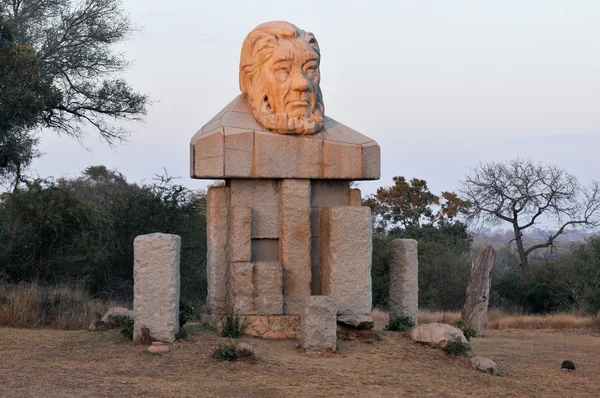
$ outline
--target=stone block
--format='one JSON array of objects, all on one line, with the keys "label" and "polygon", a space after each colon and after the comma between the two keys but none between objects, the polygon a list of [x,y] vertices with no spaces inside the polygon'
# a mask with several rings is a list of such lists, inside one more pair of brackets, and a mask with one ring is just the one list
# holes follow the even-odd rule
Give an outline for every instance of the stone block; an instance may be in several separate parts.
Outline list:
[{"label": "stone block", "polygon": [[254,272],[254,264],[249,262],[243,263],[231,263],[231,301],[234,314],[254,314],[254,284],[253,280]]},{"label": "stone block", "polygon": [[259,132],[255,132],[254,175],[255,178],[321,178],[322,174],[322,141],[289,135],[284,135],[266,132]]},{"label": "stone block", "polygon": [[360,189],[352,188],[354,189],[349,189],[348,194],[348,205],[351,206],[360,206],[362,205],[361,198],[361,193]]},{"label": "stone block", "polygon": [[280,209],[281,213],[280,238],[280,258],[284,268],[284,295],[285,299],[284,314],[300,314],[302,298],[311,294],[311,184],[310,180],[285,179],[280,181]]},{"label": "stone block", "polygon": [[209,187],[207,195],[207,207],[206,211],[207,227],[207,305],[209,313],[214,314],[226,314],[230,311],[228,300],[229,259],[228,256],[229,250],[230,196],[230,187],[221,186],[219,187]]},{"label": "stone block", "polygon": [[363,145],[363,170],[361,179],[366,180],[376,180],[380,178],[380,148],[378,144],[373,141],[373,142]]},{"label": "stone block", "polygon": [[171,342],[175,340],[175,335],[179,330],[180,267],[180,254],[181,238],[176,235],[156,233],[152,234],[139,236],[134,239],[134,303],[133,307],[134,325],[134,342],[140,338],[142,328],[149,328],[150,336],[155,340]]},{"label": "stone block", "polygon": [[336,304],[336,300],[332,297],[326,296],[308,296],[303,299],[301,315],[301,346],[306,350],[328,350],[335,351],[337,344]]},{"label": "stone block", "polygon": [[238,178],[244,177],[248,178],[252,178],[253,154],[254,132],[243,129],[229,127],[225,127],[224,150],[224,174],[229,178],[233,177]]},{"label": "stone block", "polygon": [[194,147],[194,178],[220,178],[224,176],[224,137],[223,128],[220,127],[213,131],[202,135],[193,143]]},{"label": "stone block", "polygon": [[328,141],[323,141],[323,178],[350,179],[362,179],[362,147],[358,145],[339,143]]},{"label": "stone block", "polygon": [[363,206],[342,206],[320,208],[320,238],[319,256],[320,290],[321,294],[334,297],[337,304],[337,311],[339,315],[358,314],[370,314],[372,301],[371,282],[372,238],[371,212],[369,207]]},{"label": "stone block", "polygon": [[232,206],[230,211],[231,215],[230,245],[231,253],[231,262],[251,262],[251,208],[248,206]]},{"label": "stone block", "polygon": [[279,238],[279,212],[280,214],[279,184],[277,180],[265,180],[235,179],[230,181],[231,193],[231,206],[249,206],[251,210],[252,225],[251,234],[252,239],[274,239]]},{"label": "stone block", "polygon": [[253,314],[262,315],[279,315],[283,314],[283,270],[282,265],[278,262],[254,262],[254,309]]},{"label": "stone block", "polygon": [[389,274],[390,278],[389,295],[389,309],[390,317],[407,316],[417,325],[418,321],[418,241],[411,239],[396,239],[391,242],[390,247],[390,260],[389,264],[390,270]]}]

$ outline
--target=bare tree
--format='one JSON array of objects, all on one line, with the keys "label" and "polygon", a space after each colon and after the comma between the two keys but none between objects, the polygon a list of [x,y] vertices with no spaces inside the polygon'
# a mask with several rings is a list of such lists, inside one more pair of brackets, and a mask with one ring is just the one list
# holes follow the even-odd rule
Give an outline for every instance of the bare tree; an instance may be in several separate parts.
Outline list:
[{"label": "bare tree", "polygon": [[[487,224],[496,225],[508,222],[512,228],[522,269],[529,267],[528,257],[533,251],[553,245],[558,237],[569,227],[583,226],[592,228],[600,225],[600,185],[596,180],[588,187],[581,186],[576,177],[553,165],[544,165],[528,160],[518,158],[509,162],[481,164],[476,168],[461,182],[462,186],[460,192],[464,199],[470,202],[468,221],[472,224]],[[523,241],[523,233],[526,229],[539,226],[541,221],[555,222],[557,228],[548,233],[544,241],[526,248]]]}]

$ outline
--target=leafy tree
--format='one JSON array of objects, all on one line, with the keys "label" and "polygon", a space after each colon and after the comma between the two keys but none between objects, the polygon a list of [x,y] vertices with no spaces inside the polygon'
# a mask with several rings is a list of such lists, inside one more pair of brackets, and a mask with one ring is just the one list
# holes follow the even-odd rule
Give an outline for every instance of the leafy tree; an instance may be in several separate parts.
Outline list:
[{"label": "leafy tree", "polygon": [[[474,224],[478,223],[495,225],[506,223],[511,225],[521,265],[524,271],[529,265],[528,259],[531,253],[538,249],[552,246],[566,228],[575,226],[594,227],[599,226],[600,194],[600,185],[595,181],[588,187],[582,187],[576,178],[565,171],[552,165],[545,165],[522,159],[517,159],[507,162],[482,164],[471,172],[462,183],[461,192],[463,199],[471,203],[467,220]],[[523,232],[540,224],[540,220],[555,220],[559,229],[548,233],[544,242],[525,247]]]},{"label": "leafy tree", "polygon": [[368,198],[365,203],[372,208],[377,220],[378,228],[384,230],[398,228],[420,228],[423,224],[450,223],[462,212],[468,207],[468,203],[459,199],[457,193],[447,192],[442,192],[441,197],[431,193],[425,180],[414,178],[408,182],[404,176],[393,177],[394,185],[390,187],[382,187],[378,188],[376,195]]},{"label": "leafy tree", "polygon": [[121,126],[111,122],[122,120],[136,120],[145,113],[147,97],[134,91],[119,75],[127,67],[127,63],[121,55],[112,51],[112,46],[126,40],[134,29],[121,6],[122,0],[0,0],[0,17],[12,26],[16,44],[32,48],[40,62],[40,80],[61,94],[60,101],[44,110],[41,120],[37,125],[53,128],[60,133],[81,138],[83,123],[93,126],[110,145],[127,137],[128,132]]},{"label": "leafy tree", "polygon": [[5,23],[0,14],[0,181],[9,180],[16,188],[21,179],[21,173],[37,155],[35,148],[38,139],[25,131],[41,122],[43,113],[57,106],[60,101],[60,92],[41,78],[41,61],[32,49],[15,43],[13,32],[8,23]]}]

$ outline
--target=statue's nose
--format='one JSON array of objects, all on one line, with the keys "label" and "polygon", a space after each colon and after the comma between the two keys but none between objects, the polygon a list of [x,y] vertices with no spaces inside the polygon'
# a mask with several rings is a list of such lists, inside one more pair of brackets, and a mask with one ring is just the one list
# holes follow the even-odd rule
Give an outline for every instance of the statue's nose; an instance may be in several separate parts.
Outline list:
[{"label": "statue's nose", "polygon": [[309,87],[309,83],[308,80],[303,71],[298,71],[300,72],[296,73],[292,81],[292,89],[298,91],[307,91]]}]

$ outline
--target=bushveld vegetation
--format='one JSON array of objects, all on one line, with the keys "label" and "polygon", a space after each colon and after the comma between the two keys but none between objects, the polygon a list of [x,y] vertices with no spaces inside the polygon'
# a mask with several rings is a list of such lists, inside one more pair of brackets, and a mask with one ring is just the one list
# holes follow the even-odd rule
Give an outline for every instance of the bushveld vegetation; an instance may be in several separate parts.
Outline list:
[{"label": "bushveld vegetation", "polygon": [[[94,165],[75,178],[47,179],[31,179],[12,193],[3,195],[0,212],[0,324],[25,327],[49,326],[72,329],[84,328],[110,305],[131,306],[133,290],[133,240],[137,235],[155,232],[175,233],[182,237],[181,268],[181,300],[195,309],[201,309],[206,296],[206,247],[205,192],[188,190],[167,176],[159,176],[151,183],[141,184],[129,182],[117,171]],[[365,200],[365,204],[372,207],[375,215],[373,243],[373,305],[386,310],[389,285],[388,245],[394,238],[411,238],[419,241],[419,302],[421,310],[446,311],[442,314],[423,311],[421,315],[454,324],[459,320],[472,260],[477,251],[466,226],[458,218],[467,205],[452,193],[432,194],[423,180],[408,181],[398,177],[393,188],[381,188],[376,195]],[[500,250],[492,277],[491,306],[498,310],[490,312],[487,328],[523,327],[591,327],[592,319],[577,315],[596,315],[600,309],[600,237],[593,236],[545,258],[533,257],[525,270],[519,266],[518,256],[506,248]],[[541,314],[541,317],[514,317],[506,314]]]}]

